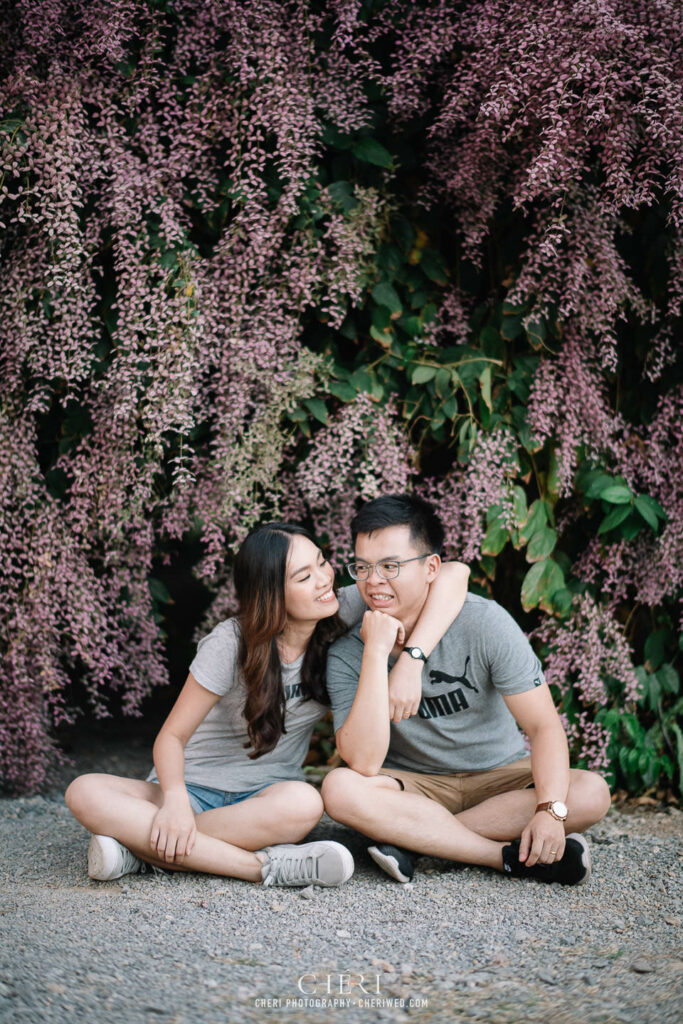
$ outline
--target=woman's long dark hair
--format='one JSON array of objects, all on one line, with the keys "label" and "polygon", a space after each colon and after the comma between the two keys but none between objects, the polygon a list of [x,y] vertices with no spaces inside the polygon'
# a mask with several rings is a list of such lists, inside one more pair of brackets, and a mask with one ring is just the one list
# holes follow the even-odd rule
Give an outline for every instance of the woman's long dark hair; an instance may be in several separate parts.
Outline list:
[{"label": "woman's long dark hair", "polygon": [[[287,523],[273,522],[258,527],[251,531],[241,546],[235,560],[234,579],[239,605],[238,616],[241,632],[238,660],[245,681],[247,694],[244,709],[250,743],[254,750],[247,756],[256,758],[274,749],[285,729],[285,700],[277,638],[284,630],[287,620],[285,601],[285,582],[287,562],[292,536],[303,536],[315,543],[309,533],[302,527]],[[325,704],[329,703],[325,680],[327,647],[347,629],[339,614],[318,621],[306,649],[301,672],[302,693],[305,699],[314,699]]]}]

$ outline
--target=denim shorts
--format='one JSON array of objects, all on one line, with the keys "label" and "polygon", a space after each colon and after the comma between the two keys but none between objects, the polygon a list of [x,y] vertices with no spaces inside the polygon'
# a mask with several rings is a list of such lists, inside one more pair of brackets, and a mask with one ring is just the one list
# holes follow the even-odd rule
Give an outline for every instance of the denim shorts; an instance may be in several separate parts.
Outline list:
[{"label": "denim shorts", "polygon": [[193,811],[198,814],[205,811],[235,804],[245,800],[266,788],[269,784],[264,785],[252,790],[241,792],[228,792],[187,782],[185,784]]}]

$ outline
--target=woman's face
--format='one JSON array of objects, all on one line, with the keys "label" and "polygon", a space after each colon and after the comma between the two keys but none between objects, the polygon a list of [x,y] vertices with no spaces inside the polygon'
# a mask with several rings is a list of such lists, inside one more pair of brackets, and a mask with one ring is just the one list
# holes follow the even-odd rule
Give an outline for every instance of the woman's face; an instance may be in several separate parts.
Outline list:
[{"label": "woman's face", "polygon": [[340,606],[332,589],[334,574],[332,567],[315,544],[303,535],[293,535],[290,543],[285,576],[285,608],[290,621],[317,621],[335,614]]}]

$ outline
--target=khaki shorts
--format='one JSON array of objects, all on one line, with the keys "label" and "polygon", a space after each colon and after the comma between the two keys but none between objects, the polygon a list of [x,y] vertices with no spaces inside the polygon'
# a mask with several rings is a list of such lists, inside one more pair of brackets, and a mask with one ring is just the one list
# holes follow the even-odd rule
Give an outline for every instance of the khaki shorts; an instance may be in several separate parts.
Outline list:
[{"label": "khaki shorts", "polygon": [[396,779],[405,791],[422,795],[439,803],[455,814],[465,810],[501,793],[527,788],[534,783],[531,768],[531,757],[527,756],[515,762],[496,768],[485,771],[473,772],[459,772],[451,774],[428,774],[396,769],[381,769],[379,773]]}]

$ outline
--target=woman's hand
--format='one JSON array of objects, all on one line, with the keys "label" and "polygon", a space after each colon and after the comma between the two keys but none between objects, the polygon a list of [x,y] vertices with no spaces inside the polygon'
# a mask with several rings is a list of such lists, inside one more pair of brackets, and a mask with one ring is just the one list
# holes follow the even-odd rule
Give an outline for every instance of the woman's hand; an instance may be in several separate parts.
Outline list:
[{"label": "woman's hand", "polygon": [[422,674],[423,664],[422,660],[416,660],[406,655],[399,657],[389,674],[389,716],[391,721],[397,723],[409,718],[417,713],[422,696]]},{"label": "woman's hand", "polygon": [[405,631],[402,623],[394,617],[380,611],[366,611],[362,621],[360,632],[365,647],[385,656],[388,658],[396,643],[402,646],[405,641]]},{"label": "woman's hand", "polygon": [[156,856],[172,864],[175,860],[191,853],[196,839],[196,821],[186,789],[183,793],[166,794],[162,805],[153,819],[150,836],[150,845]]}]

